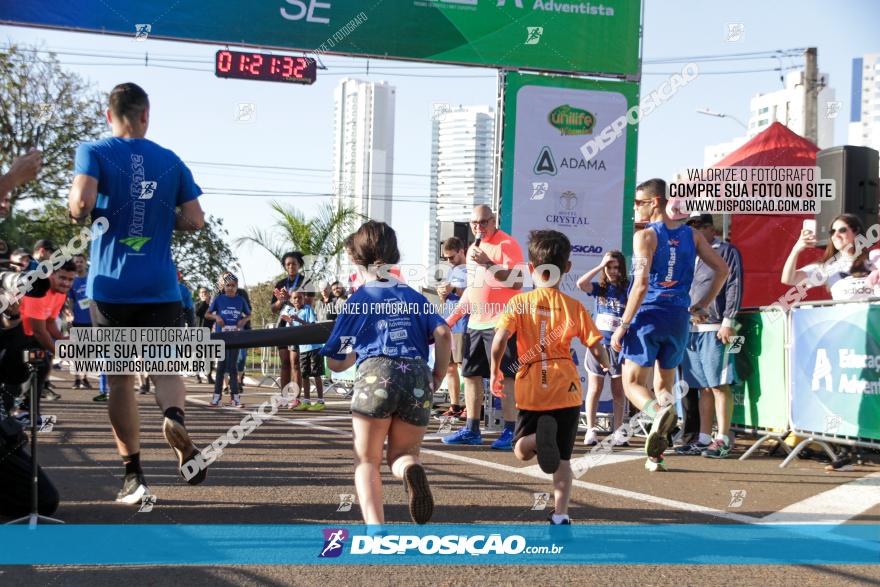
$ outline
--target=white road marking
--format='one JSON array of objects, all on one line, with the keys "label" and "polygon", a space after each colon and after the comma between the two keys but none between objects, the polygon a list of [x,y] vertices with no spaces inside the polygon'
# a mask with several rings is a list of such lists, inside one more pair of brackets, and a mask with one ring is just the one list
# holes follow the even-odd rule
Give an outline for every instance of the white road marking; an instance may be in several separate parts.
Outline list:
[{"label": "white road marking", "polygon": [[[603,454],[592,455],[589,451],[583,455],[572,460],[571,463],[574,468],[576,461],[581,460],[591,468],[613,464],[618,464],[634,460],[645,460],[645,454],[643,450],[637,449],[628,450]],[[538,473],[549,480],[553,477],[546,474],[541,471],[538,464],[523,468],[528,470],[528,474]]]},{"label": "white road marking", "polygon": [[761,519],[761,524],[826,524],[839,525],[880,504],[880,472],[876,472],[838,486],[788,506]]}]

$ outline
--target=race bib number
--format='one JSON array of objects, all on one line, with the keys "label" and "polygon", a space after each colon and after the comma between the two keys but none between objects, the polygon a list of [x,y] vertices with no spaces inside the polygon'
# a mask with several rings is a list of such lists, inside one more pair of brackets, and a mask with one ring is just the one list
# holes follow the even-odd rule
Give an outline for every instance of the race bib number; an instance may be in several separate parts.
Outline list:
[{"label": "race bib number", "polygon": [[223,332],[228,332],[237,331],[240,329],[235,325],[225,325],[221,328]]},{"label": "race bib number", "polygon": [[596,326],[599,331],[608,331],[613,332],[621,325],[621,318],[610,314],[603,313],[599,313],[596,318]]},{"label": "race bib number", "polygon": [[83,310],[88,310],[90,305],[90,299],[86,298],[79,300],[78,304],[80,309]]}]

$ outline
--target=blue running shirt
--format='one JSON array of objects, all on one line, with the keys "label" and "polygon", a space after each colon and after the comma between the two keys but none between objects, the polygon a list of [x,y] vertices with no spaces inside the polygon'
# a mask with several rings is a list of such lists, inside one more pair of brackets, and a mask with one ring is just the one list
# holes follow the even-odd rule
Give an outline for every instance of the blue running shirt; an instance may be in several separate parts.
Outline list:
[{"label": "blue running shirt", "polygon": [[93,176],[98,182],[98,195],[92,218],[106,217],[109,223],[107,231],[92,241],[91,246],[87,294],[90,299],[108,303],[155,303],[180,301],[181,297],[170,246],[176,218],[175,208],[198,197],[203,192],[195,183],[191,172],[177,155],[149,140],[114,137],[81,145],[76,149],[75,174]]},{"label": "blue running shirt", "polygon": [[653,257],[649,277],[649,287],[641,306],[668,307],[681,307],[686,309],[690,307],[689,291],[693,278],[697,254],[692,228],[686,225],[670,230],[662,221],[648,224],[657,234],[657,247]]}]

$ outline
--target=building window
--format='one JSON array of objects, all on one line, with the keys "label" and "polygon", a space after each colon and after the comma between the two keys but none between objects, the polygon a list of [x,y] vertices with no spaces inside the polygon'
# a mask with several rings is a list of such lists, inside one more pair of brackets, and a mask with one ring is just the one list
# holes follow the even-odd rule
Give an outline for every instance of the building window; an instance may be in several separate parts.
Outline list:
[{"label": "building window", "polygon": [[759,108],[758,114],[762,114],[767,112],[769,111],[769,107],[765,107],[760,109]]}]

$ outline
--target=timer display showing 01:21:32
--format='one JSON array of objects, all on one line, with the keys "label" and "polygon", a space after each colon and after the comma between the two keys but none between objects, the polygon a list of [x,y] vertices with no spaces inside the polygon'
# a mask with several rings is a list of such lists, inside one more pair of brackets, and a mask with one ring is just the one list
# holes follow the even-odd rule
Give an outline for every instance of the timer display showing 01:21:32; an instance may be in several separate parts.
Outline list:
[{"label": "timer display showing 01:21:32", "polygon": [[316,61],[311,58],[221,50],[216,53],[215,64],[215,75],[222,78],[249,79],[304,84],[311,84],[315,82],[317,70]]}]

